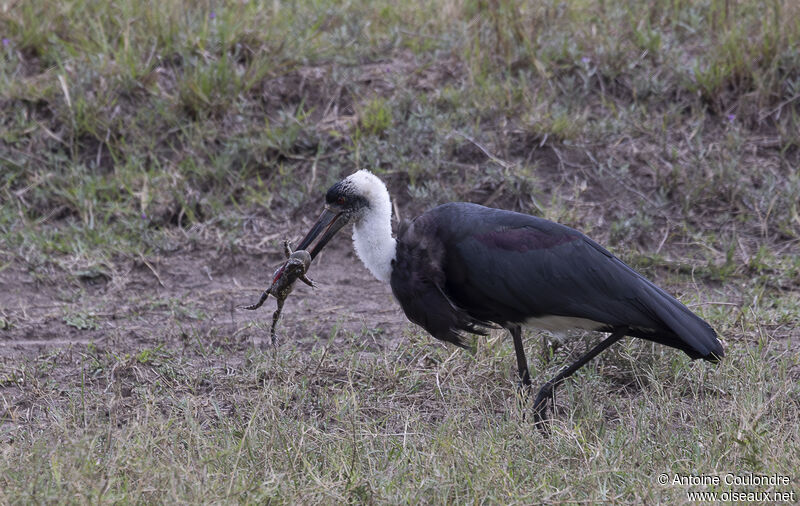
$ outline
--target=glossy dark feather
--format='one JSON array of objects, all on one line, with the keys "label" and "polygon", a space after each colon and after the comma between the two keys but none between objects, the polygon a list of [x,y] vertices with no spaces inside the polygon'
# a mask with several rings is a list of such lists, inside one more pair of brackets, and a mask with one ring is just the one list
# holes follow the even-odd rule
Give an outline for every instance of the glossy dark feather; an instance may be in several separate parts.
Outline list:
[{"label": "glossy dark feather", "polygon": [[405,223],[402,230],[405,240],[398,241],[396,258],[393,262],[391,286],[407,317],[413,322],[423,327],[436,338],[464,347],[462,332],[486,335],[486,328],[493,325],[489,322],[476,319],[457,305],[445,292],[446,278],[443,269],[446,252],[441,242],[428,233],[431,223],[423,220],[412,224]]},{"label": "glossy dark feather", "polygon": [[460,331],[475,332],[492,323],[505,326],[529,322],[533,318],[560,317],[581,320],[586,328],[607,331],[627,326],[627,334],[683,350],[691,357],[715,360],[723,356],[722,347],[710,326],[681,303],[632,269],[602,247],[578,231],[553,222],[523,214],[464,203],[450,203],[430,210],[412,222],[398,239],[397,252],[391,280],[393,292],[409,318],[440,339],[460,343]]}]

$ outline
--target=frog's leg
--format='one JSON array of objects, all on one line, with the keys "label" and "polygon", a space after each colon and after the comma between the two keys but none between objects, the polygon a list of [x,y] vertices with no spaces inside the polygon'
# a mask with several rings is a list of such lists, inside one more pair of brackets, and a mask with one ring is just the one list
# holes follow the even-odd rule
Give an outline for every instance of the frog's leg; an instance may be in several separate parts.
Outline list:
[{"label": "frog's leg", "polygon": [[273,321],[271,329],[271,337],[272,345],[275,346],[277,341],[276,330],[277,324],[280,318],[284,303],[285,299],[280,298],[276,298],[277,304],[277,308],[273,314]]},{"label": "frog's leg", "polygon": [[298,278],[302,281],[309,286],[313,288],[317,287],[316,286],[316,283],[305,275],[305,273]]},{"label": "frog's leg", "polygon": [[271,289],[271,287],[270,287],[262,293],[261,297],[257,303],[249,306],[244,307],[243,309],[250,310],[255,310],[262,306],[267,299],[270,293]]},{"label": "frog's leg", "polygon": [[289,241],[288,240],[284,240],[283,242],[284,250],[285,255],[287,259],[291,256],[292,252]]}]

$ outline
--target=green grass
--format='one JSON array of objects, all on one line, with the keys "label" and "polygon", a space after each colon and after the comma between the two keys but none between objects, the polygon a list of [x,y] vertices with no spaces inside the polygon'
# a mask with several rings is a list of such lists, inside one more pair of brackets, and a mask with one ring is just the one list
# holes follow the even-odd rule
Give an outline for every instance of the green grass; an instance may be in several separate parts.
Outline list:
[{"label": "green grass", "polygon": [[[0,340],[61,338],[91,343],[0,355],[0,502],[472,502],[517,503],[573,501],[686,502],[686,487],[657,485],[657,474],[747,472],[788,475],[799,492],[798,392],[800,304],[800,11],[794,0],[549,1],[353,2],[172,2],[25,0],[0,11]],[[232,272],[276,247],[273,224],[298,223],[319,211],[321,194],[334,180],[363,167],[386,179],[404,218],[440,202],[466,200],[536,214],[581,229],[686,301],[724,336],[727,357],[719,366],[691,362],[675,351],[625,341],[560,388],[554,434],[545,439],[523,418],[515,396],[511,345],[498,334],[471,354],[434,344],[415,327],[400,335],[343,332],[331,341],[312,332],[273,355],[243,343],[244,336],[266,332],[219,323],[215,295],[168,282],[166,268],[205,281],[199,257]],[[533,360],[541,382],[585,345],[579,340],[560,349],[551,365]],[[42,311],[46,328],[31,328],[29,312]]]}]

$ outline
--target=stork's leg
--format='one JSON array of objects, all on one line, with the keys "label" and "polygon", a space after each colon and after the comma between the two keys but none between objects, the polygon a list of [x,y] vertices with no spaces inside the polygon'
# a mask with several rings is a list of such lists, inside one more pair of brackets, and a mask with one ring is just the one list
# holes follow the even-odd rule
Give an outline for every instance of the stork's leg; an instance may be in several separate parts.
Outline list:
[{"label": "stork's leg", "polygon": [[534,414],[535,424],[543,430],[547,430],[546,425],[547,418],[546,415],[548,401],[552,401],[555,387],[562,382],[603,351],[624,336],[629,329],[626,327],[616,329],[613,333],[571,365],[562,370],[557,376],[545,383],[539,391],[534,402]]},{"label": "stork's leg", "polygon": [[521,334],[521,327],[518,325],[512,325],[507,328],[511,334],[513,339],[518,368],[519,382],[517,387],[518,395],[517,399],[523,421],[525,418],[525,413],[531,389],[531,380],[524,349]]},{"label": "stork's leg", "polygon": [[251,310],[255,310],[262,306],[267,299],[270,293],[270,289],[266,289],[262,294],[258,302],[255,304],[248,306],[246,306],[242,309]]},{"label": "stork's leg", "polygon": [[512,325],[507,328],[511,334],[513,339],[518,368],[518,372],[520,381],[520,387],[524,389],[529,389],[531,385],[531,380],[522,340],[521,333],[521,327],[518,325]]}]

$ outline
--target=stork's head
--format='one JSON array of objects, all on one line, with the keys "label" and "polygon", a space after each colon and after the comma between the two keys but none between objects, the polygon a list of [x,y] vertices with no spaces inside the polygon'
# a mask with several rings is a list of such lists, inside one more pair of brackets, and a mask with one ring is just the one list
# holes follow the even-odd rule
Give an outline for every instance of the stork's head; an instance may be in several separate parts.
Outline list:
[{"label": "stork's head", "polygon": [[377,213],[391,215],[391,206],[388,192],[385,185],[377,176],[366,170],[360,170],[331,186],[326,194],[326,200],[325,209],[315,224],[298,246],[298,249],[307,249],[321,233],[322,236],[310,252],[313,259],[327,243],[342,227],[351,222],[357,224],[369,215]]}]

